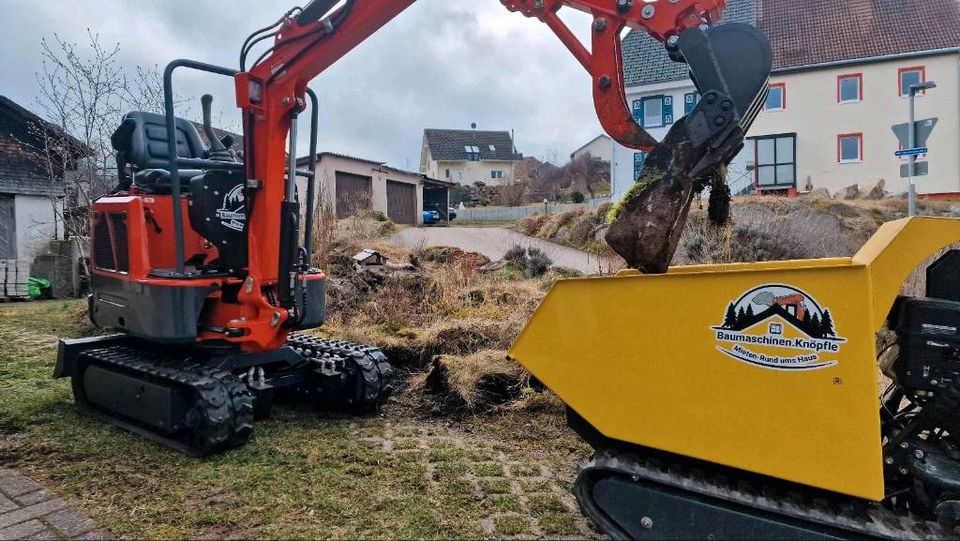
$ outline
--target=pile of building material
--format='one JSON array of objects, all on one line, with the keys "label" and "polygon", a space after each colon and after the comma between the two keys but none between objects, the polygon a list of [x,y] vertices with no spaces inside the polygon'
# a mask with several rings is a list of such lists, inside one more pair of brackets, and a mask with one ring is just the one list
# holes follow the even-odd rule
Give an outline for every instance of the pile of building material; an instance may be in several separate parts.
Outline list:
[{"label": "pile of building material", "polygon": [[23,260],[0,260],[0,276],[2,276],[3,286],[2,294],[4,300],[24,300],[29,299],[29,294],[28,290],[30,274],[30,262]]}]

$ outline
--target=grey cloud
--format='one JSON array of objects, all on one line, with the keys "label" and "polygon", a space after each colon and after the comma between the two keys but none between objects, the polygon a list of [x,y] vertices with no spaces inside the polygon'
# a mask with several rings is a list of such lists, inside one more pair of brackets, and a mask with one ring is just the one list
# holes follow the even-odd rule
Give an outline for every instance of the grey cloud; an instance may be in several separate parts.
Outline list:
[{"label": "grey cloud", "polygon": [[[486,129],[515,129],[519,151],[531,156],[564,156],[601,131],[592,108],[589,76],[543,24],[506,11],[497,0],[420,0],[311,83],[322,101],[320,139],[322,148],[384,160],[398,167],[417,167],[424,127],[466,128],[473,122]],[[239,46],[249,32],[278,18],[289,6],[283,2],[246,0],[230,2],[101,0],[30,2],[23,0],[0,0],[0,12],[7,31],[0,36],[0,92],[31,108],[37,92],[32,73],[39,69],[39,39],[56,31],[64,39],[83,42],[87,26],[107,43],[120,42],[120,61],[127,66],[163,64],[176,57],[186,57],[236,67]],[[228,124],[238,125],[230,81],[184,73],[176,78],[179,93],[195,97],[212,90]],[[577,12],[565,18],[585,38],[589,18]],[[305,136],[300,149],[307,149]]]}]

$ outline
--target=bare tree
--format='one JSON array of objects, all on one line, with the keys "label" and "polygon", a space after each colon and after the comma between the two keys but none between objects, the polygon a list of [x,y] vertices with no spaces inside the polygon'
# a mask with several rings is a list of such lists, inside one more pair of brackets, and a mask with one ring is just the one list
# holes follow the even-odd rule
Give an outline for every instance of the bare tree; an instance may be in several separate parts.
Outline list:
[{"label": "bare tree", "polygon": [[56,236],[75,239],[78,244],[88,235],[91,222],[91,203],[95,198],[112,190],[117,184],[117,163],[110,137],[120,122],[123,111],[132,109],[160,113],[164,112],[162,77],[158,67],[147,68],[137,67],[134,75],[128,76],[118,63],[119,43],[109,46],[102,43],[98,35],[88,30],[86,43],[81,44],[67,41],[56,35],[40,39],[42,59],[41,70],[35,75],[38,86],[37,108],[40,115],[48,122],[31,128],[37,144],[33,145],[37,158],[50,182]]},{"label": "bare tree", "polygon": [[508,206],[519,206],[524,204],[527,191],[527,182],[520,180],[516,180],[499,187],[499,196],[501,204]]},{"label": "bare tree", "polygon": [[[88,43],[82,49],[78,44],[65,41],[55,34],[52,40],[41,38],[42,66],[37,78],[40,93],[38,103],[42,115],[59,128],[63,137],[72,137],[85,147],[85,153],[77,160],[73,171],[65,171],[63,179],[67,211],[63,221],[66,234],[80,236],[86,233],[89,221],[86,214],[74,215],[73,209],[85,209],[96,195],[106,192],[116,175],[116,163],[109,139],[119,119],[122,101],[120,95],[124,88],[124,80],[116,59],[120,46],[104,47],[96,34],[88,32]],[[70,146],[51,141],[46,153],[69,151]],[[55,166],[57,160],[51,160]]]}]

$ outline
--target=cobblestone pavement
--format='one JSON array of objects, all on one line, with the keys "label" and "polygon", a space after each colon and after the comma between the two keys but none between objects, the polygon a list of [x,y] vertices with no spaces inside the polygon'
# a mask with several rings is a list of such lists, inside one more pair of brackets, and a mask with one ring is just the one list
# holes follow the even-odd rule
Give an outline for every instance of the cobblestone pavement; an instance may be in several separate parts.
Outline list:
[{"label": "cobblestone pavement", "polygon": [[58,540],[63,539],[90,540],[111,539],[110,534],[100,528],[90,519],[61,499],[44,489],[37,483],[13,470],[0,468],[0,541],[25,539],[34,540]]}]

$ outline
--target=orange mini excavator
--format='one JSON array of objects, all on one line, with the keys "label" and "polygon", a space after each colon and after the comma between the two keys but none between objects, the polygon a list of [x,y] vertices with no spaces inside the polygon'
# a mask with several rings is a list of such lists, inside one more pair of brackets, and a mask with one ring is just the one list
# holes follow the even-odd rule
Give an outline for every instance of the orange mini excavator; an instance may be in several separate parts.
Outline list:
[{"label": "orange mini excavator", "polygon": [[[409,0],[315,0],[250,35],[241,47],[238,70],[184,59],[171,62],[164,71],[165,114],[126,113],[112,138],[121,183],[115,192],[94,201],[92,226],[90,318],[98,325],[118,330],[116,335],[60,342],[55,377],[71,377],[75,401],[82,410],[105,421],[193,455],[206,455],[244,444],[252,433],[254,418],[268,414],[273,397],[281,393],[304,397],[321,405],[363,411],[375,409],[391,392],[391,367],[383,354],[375,348],[296,333],[324,323],[324,273],[310,266],[315,195],[314,161],[304,170],[297,168],[297,118],[308,110],[311,120],[310,157],[315,161],[318,100],[307,83],[413,3]],[[626,27],[644,31],[664,43],[672,59],[687,63],[703,99],[683,120],[695,146],[704,148],[689,170],[727,163],[736,154],[765,94],[771,59],[768,43],[753,26],[720,23],[725,0],[501,0],[506,9],[544,22],[589,73],[597,115],[604,129],[622,145],[651,150],[658,142],[635,122],[625,98],[620,38]],[[183,68],[233,77],[243,120],[244,149],[232,149],[233,140],[216,138],[210,124],[210,97],[203,96],[203,127],[211,144],[206,148],[193,124],[174,115],[172,75]],[[589,51],[557,16],[563,6],[590,13],[592,44]],[[306,179],[306,194],[297,194],[297,177]],[[251,52],[258,46],[266,49],[251,62]],[[301,224],[301,196],[306,210]]]}]

